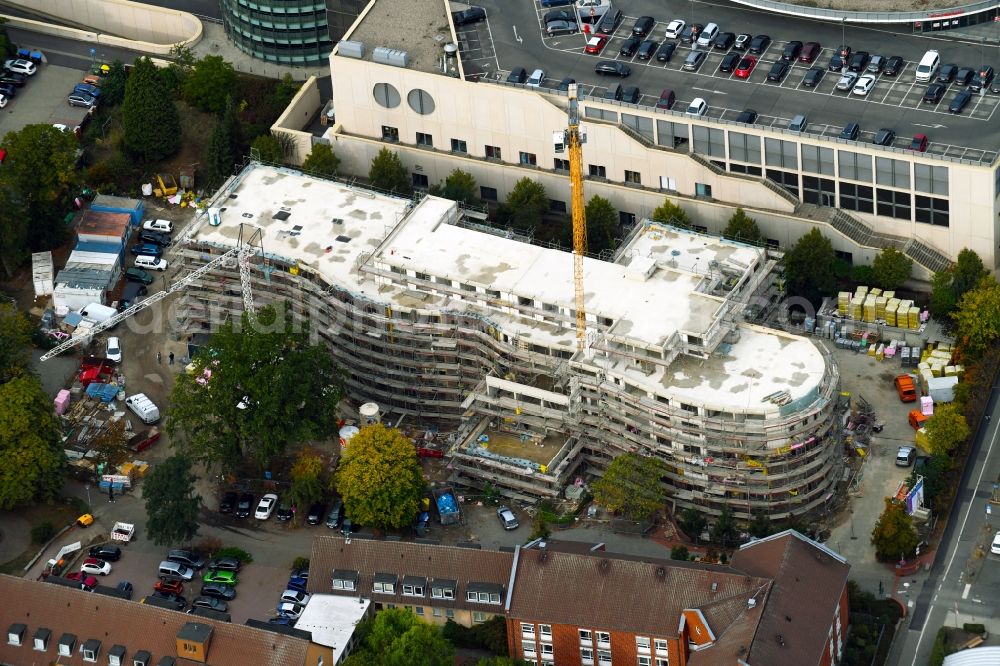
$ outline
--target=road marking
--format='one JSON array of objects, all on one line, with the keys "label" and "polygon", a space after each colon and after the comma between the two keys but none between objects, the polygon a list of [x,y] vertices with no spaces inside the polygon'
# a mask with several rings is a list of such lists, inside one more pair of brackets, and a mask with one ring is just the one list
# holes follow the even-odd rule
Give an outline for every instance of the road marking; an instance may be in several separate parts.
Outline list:
[{"label": "road marking", "polygon": [[692,87],[693,90],[697,90],[721,95],[727,95],[728,93],[712,89],[697,87]]},{"label": "road marking", "polygon": [[518,43],[523,43],[523,39],[518,35],[516,25],[512,26],[515,38]]},{"label": "road marking", "polygon": [[947,126],[940,124],[926,124],[914,123],[914,126],[919,127],[923,127],[933,129],[938,129],[947,128]]},{"label": "road marking", "polygon": [[[964,533],[968,518],[975,503],[975,489],[980,486],[987,466],[986,462],[988,461],[992,453],[993,448],[1000,430],[994,429],[994,433],[986,453],[984,463],[981,467],[975,486],[973,488],[973,495],[970,500],[960,527],[957,533],[959,539],[954,544],[952,552],[941,580],[943,584],[947,577],[956,555],[959,546],[962,533]],[[918,637],[918,641],[911,666],[916,666],[920,647],[928,625],[926,619]]]},{"label": "road marking", "polygon": [[971,589],[971,585],[972,584],[968,583],[964,586],[963,592],[961,596],[962,600],[967,599]]}]

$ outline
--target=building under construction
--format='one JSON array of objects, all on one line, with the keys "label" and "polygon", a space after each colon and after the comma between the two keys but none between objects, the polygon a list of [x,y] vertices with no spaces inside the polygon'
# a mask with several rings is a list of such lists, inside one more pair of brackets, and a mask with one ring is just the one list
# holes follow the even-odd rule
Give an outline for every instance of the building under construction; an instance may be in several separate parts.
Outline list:
[{"label": "building under construction", "polygon": [[[829,500],[843,463],[833,428],[840,374],[826,350],[807,339],[742,322],[743,313],[752,299],[768,299],[772,290],[774,261],[764,250],[649,222],[640,223],[610,262],[587,258],[585,264],[587,348],[577,351],[572,254],[529,244],[469,222],[455,202],[430,196],[398,198],[280,168],[250,164],[215,196],[210,213],[199,217],[185,230],[174,253],[187,272],[236,246],[242,224],[261,228],[263,255],[256,258],[251,273],[254,300],[259,304],[289,301],[296,317],[321,339],[348,374],[347,391],[352,402],[377,402],[384,412],[449,432],[454,481],[477,487],[489,482],[514,498],[557,497],[601,471],[618,454],[633,450],[665,460],[672,504],[715,513],[728,504],[740,518],[763,513],[776,519],[810,512]],[[204,333],[245,307],[236,263],[198,281],[182,294],[177,315],[183,333]]]}]

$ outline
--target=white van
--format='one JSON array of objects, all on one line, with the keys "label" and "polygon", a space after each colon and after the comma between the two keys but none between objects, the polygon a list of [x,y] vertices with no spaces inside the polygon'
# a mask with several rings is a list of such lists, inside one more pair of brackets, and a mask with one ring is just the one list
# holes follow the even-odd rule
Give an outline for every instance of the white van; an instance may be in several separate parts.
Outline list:
[{"label": "white van", "polygon": [[135,257],[134,266],[139,268],[163,271],[167,270],[168,263],[166,260],[160,259],[150,255],[139,255]]},{"label": "white van", "polygon": [[144,394],[140,393],[129,397],[125,400],[126,406],[130,409],[146,424],[153,424],[160,420],[160,413],[158,407]]},{"label": "white van", "polygon": [[720,29],[718,25],[714,23],[708,23],[705,27],[697,40],[697,46],[705,48],[710,47],[717,37],[719,35]]},{"label": "white van", "polygon": [[915,71],[915,77],[917,82],[929,82],[937,71],[940,65],[940,56],[937,50],[928,50],[921,59]]}]

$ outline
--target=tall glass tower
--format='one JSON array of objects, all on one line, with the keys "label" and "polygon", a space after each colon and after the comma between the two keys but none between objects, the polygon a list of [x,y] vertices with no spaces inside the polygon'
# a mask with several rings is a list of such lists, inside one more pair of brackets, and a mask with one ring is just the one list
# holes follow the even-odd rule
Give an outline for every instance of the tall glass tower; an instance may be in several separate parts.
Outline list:
[{"label": "tall glass tower", "polygon": [[[355,2],[340,0],[220,0],[221,13],[227,35],[239,49],[252,56],[266,61],[305,66],[326,64],[335,42],[351,24],[363,5],[357,8],[349,18],[346,4],[354,6]],[[331,29],[330,19],[336,20],[337,28]],[[351,21],[342,25],[348,17]]]}]

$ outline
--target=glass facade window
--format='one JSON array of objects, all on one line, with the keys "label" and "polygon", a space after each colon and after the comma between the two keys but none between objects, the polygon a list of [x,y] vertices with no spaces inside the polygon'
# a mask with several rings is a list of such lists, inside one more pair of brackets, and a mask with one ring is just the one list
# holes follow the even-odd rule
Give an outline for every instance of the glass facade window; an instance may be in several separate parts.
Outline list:
[{"label": "glass facade window", "polygon": [[340,9],[345,16],[338,23],[344,26],[332,29],[328,22],[330,12],[326,2],[316,2],[312,0],[284,0],[268,3],[254,3],[243,0],[221,0],[220,7],[224,28],[229,39],[242,51],[261,60],[292,65],[323,65],[328,63],[328,57],[334,46],[333,32],[339,38],[359,14],[365,3],[347,0]]},{"label": "glass facade window", "polygon": [[692,127],[693,143],[693,148],[694,152],[715,157],[725,158],[725,149],[724,134],[723,130],[700,125],[696,125]]},{"label": "glass facade window", "polygon": [[876,157],[876,184],[894,187],[905,189],[909,189],[910,185],[910,179],[909,162],[901,160],[897,160],[889,158]]},{"label": "glass facade window", "polygon": [[836,204],[836,189],[834,180],[803,175],[802,180],[802,197],[804,202],[823,206],[834,207]]},{"label": "glass facade window", "polygon": [[772,166],[788,169],[798,169],[797,150],[797,143],[792,141],[787,141],[767,138],[765,141],[765,165]]},{"label": "glass facade window", "polygon": [[950,223],[949,218],[949,201],[945,199],[934,198],[921,195],[915,195],[914,199],[915,209],[915,218],[916,222],[939,226],[948,227]]},{"label": "glass facade window", "polygon": [[798,198],[799,176],[795,173],[771,169],[766,169],[766,176],[767,178],[785,189]]},{"label": "glass facade window", "polygon": [[729,159],[735,161],[746,162],[759,165],[762,161],[760,137],[748,134],[730,131],[728,135],[729,149]]},{"label": "glass facade window", "polygon": [[591,164],[589,167],[589,175],[592,177],[606,178],[606,167],[602,165],[595,165]]},{"label": "glass facade window", "polygon": [[804,171],[831,176],[835,175],[835,168],[834,153],[833,149],[804,144],[801,147],[802,169]]},{"label": "glass facade window", "polygon": [[873,176],[872,171],[872,160],[870,156],[848,151],[838,151],[839,175],[842,178],[872,183]]},{"label": "glass facade window", "polygon": [[585,107],[585,114],[586,117],[614,122],[618,122],[618,112],[606,110],[596,107]]},{"label": "glass facade window", "polygon": [[869,213],[874,213],[874,192],[873,187],[842,182],[840,184],[840,207],[847,210]]},{"label": "glass facade window", "polygon": [[[914,190],[921,192],[947,196],[949,193],[949,169],[945,166],[932,166],[918,163],[914,163]],[[1000,170],[997,171],[998,177],[997,183],[1000,188]]]},{"label": "glass facade window", "polygon": [[653,119],[648,117],[631,114],[621,113],[621,120],[622,124],[629,127],[637,132],[651,141],[654,141]]},{"label": "glass facade window", "polygon": [[408,104],[413,111],[421,115],[427,115],[432,113],[435,109],[435,104],[433,99],[429,93],[420,89],[412,89],[407,96]]},{"label": "glass facade window", "polygon": [[668,148],[681,149],[689,140],[687,124],[661,120],[656,120],[657,134],[657,144]]},{"label": "glass facade window", "polygon": [[876,209],[878,214],[884,216],[907,220],[911,220],[911,195],[907,192],[902,192],[883,189],[879,188],[876,192],[877,205]]},{"label": "glass facade window", "polygon": [[386,83],[376,83],[373,89],[373,96],[376,102],[381,106],[387,108],[394,108],[399,105],[401,99],[398,90],[390,84]]},{"label": "glass facade window", "polygon": [[729,170],[734,173],[740,173],[759,177],[762,176],[763,172],[762,168],[758,166],[753,166],[731,163],[729,166]]}]

